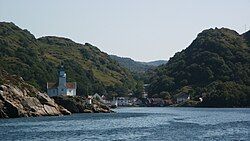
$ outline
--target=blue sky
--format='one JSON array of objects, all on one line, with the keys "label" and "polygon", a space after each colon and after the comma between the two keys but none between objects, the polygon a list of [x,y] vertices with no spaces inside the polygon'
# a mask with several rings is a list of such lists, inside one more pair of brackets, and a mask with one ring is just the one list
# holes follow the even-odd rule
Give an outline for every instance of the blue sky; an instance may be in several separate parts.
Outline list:
[{"label": "blue sky", "polygon": [[43,0],[39,1],[29,0],[0,0],[0,20],[13,22],[20,27],[27,29],[38,38],[38,37],[51,35],[56,36],[61,36],[69,38],[77,42],[82,43],[88,42],[96,46],[109,54],[113,54],[132,58],[139,61],[148,61],[162,59],[168,60],[175,53],[184,49],[195,39],[198,33],[205,29],[217,27],[227,27],[235,30],[240,33],[245,32],[245,24],[248,31],[250,27],[250,0],[159,0],[71,0]]}]

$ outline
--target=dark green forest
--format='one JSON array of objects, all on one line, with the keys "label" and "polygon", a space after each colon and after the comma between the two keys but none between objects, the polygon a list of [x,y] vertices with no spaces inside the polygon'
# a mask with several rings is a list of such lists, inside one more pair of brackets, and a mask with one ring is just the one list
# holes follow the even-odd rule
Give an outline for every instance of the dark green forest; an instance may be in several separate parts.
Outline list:
[{"label": "dark green forest", "polygon": [[199,34],[196,39],[192,42],[190,46],[180,52],[176,53],[169,61],[166,65],[161,66],[152,71],[148,72],[149,80],[150,84],[149,89],[150,96],[167,97],[170,95],[173,100],[178,95],[182,93],[186,93],[190,95],[192,100],[196,100],[202,96],[203,100],[198,106],[217,107],[243,107],[250,106],[250,35],[250,31],[241,35],[232,30],[224,28],[220,29],[217,28],[205,30]]}]

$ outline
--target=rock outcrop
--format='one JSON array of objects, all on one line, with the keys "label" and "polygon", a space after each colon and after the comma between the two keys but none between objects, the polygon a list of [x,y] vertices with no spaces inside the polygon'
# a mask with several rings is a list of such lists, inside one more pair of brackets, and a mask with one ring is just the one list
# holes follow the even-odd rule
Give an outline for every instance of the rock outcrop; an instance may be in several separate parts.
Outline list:
[{"label": "rock outcrop", "polygon": [[32,86],[24,82],[24,80],[20,77],[13,75],[9,75],[4,71],[0,71],[0,118],[15,118],[19,117],[40,116],[48,116],[67,115],[71,114],[71,112],[55,103],[54,100],[49,97],[46,93],[42,93]]},{"label": "rock outcrop", "polygon": [[62,106],[68,110],[72,113],[108,113],[113,112],[109,107],[102,103],[94,99],[92,100],[92,104],[89,104],[87,103],[85,98],[78,96],[74,97],[68,96],[55,96],[53,98],[57,104]]}]

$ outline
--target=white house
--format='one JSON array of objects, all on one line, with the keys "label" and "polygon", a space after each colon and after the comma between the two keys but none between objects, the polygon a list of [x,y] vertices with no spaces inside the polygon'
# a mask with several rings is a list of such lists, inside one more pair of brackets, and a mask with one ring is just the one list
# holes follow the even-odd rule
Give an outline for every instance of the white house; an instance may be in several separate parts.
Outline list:
[{"label": "white house", "polygon": [[148,97],[148,95],[144,90],[142,93],[142,98],[144,98],[144,99]]},{"label": "white house", "polygon": [[111,103],[110,104],[111,107],[116,108],[118,107],[118,103],[115,97],[113,97],[113,99]]},{"label": "white house", "polygon": [[187,102],[185,101],[190,100],[190,95],[185,93],[183,93],[177,96],[177,103]]},{"label": "white house", "polygon": [[88,96],[86,100],[87,104],[90,105],[92,104],[92,99],[93,97],[92,96]]},{"label": "white house", "polygon": [[132,105],[131,100],[127,97],[119,97],[118,96],[117,101],[118,106],[131,106]]},{"label": "white house", "polygon": [[66,79],[66,74],[62,65],[61,68],[59,72],[59,79],[57,83],[52,83],[48,82],[47,85],[47,92],[49,96],[68,95],[71,96],[75,96],[76,94],[77,85],[76,82],[67,82]]},{"label": "white house", "polygon": [[105,103],[105,102],[102,96],[101,96],[97,93],[96,92],[93,96],[93,98],[103,103]]},{"label": "white house", "polygon": [[130,101],[132,105],[137,106],[141,105],[142,103],[143,102],[139,99],[134,97],[135,98],[131,98],[131,101]]},{"label": "white house", "polygon": [[148,97],[147,88],[149,85],[150,84],[144,84],[143,87],[142,98],[144,98],[144,99]]}]

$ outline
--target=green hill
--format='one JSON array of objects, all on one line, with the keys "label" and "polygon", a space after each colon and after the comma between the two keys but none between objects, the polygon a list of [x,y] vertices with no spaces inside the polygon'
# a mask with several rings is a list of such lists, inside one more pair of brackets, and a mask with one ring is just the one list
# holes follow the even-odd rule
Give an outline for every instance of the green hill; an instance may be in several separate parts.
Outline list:
[{"label": "green hill", "polygon": [[148,62],[144,62],[136,61],[130,58],[115,56],[117,55],[110,55],[111,58],[115,60],[122,66],[133,72],[137,73],[141,73],[145,72],[150,69],[152,69],[163,64],[165,64],[168,62],[164,60],[160,60]]},{"label": "green hill", "polygon": [[162,65],[166,64],[168,61],[166,60],[158,60],[154,61],[146,62],[141,62],[147,65],[154,66],[156,67]]},{"label": "green hill", "polygon": [[129,58],[121,57],[114,55],[110,55],[111,58],[115,60],[122,66],[133,72],[144,72],[150,68],[152,68],[152,66],[145,64],[141,63],[143,62],[134,61],[133,59]]},{"label": "green hill", "polygon": [[21,29],[12,23],[0,22],[0,69],[5,70],[9,73],[21,76],[28,82],[41,90],[46,91],[46,82],[57,81],[58,68],[62,62],[63,63],[67,74],[68,81],[76,81],[78,86],[77,93],[80,95],[92,94],[96,92],[104,94],[115,94],[122,95],[126,94],[130,91],[135,90],[136,83],[131,74],[127,70],[122,67],[115,61],[110,58],[108,54],[101,52],[98,48],[87,43],[83,45],[83,44],[76,43],[69,39],[49,36],[36,39],[29,31]]},{"label": "green hill", "polygon": [[200,97],[203,97],[203,101],[199,106],[229,107],[243,107],[250,106],[250,39],[250,31],[242,35],[240,35],[236,32],[232,30],[224,28],[219,29],[215,28],[206,30],[199,34],[197,38],[193,41],[189,47],[182,51],[177,53],[171,58],[167,64],[159,67],[149,74],[151,75],[150,82],[149,91],[151,95],[170,94],[173,99],[180,93],[187,93],[191,95],[192,100],[196,100]]}]

